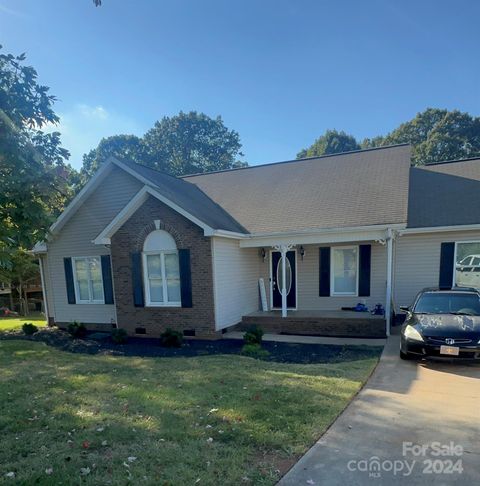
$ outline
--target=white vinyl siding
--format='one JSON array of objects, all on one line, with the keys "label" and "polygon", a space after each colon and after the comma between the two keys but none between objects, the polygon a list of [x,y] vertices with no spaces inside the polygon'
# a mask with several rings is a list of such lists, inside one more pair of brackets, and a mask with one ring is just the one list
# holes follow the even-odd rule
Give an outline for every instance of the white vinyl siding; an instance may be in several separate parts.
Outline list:
[{"label": "white vinyl siding", "polygon": [[110,323],[116,320],[114,305],[98,304],[68,305],[63,258],[68,257],[105,254],[111,253],[108,248],[93,244],[92,241],[141,188],[142,184],[120,168],[114,167],[110,173],[100,184],[96,189],[48,245],[48,255],[46,269],[47,286],[51,284],[51,295],[49,299],[49,313],[55,317],[56,322],[67,323],[74,320],[86,323]]},{"label": "white vinyl siding", "polygon": [[[258,310],[259,306],[259,290],[258,279],[260,275],[260,264],[264,264],[257,248],[240,249],[238,240],[226,238],[212,237],[214,288],[216,331],[235,324],[241,321],[242,316]],[[264,280],[268,294],[268,279]]]},{"label": "white vinyl siding", "polygon": [[409,234],[398,237],[396,241],[394,280],[394,300],[397,312],[400,306],[412,304],[417,293],[425,287],[435,287],[439,285],[440,254],[442,242],[480,241],[480,231],[461,231],[455,232],[451,231],[440,233]]}]

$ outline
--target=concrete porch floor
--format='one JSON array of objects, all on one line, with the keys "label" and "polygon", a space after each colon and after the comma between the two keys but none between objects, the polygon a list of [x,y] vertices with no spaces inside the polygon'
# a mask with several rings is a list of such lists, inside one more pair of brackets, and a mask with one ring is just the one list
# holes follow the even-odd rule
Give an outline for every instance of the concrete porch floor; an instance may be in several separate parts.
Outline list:
[{"label": "concrete porch floor", "polygon": [[[287,335],[270,333],[265,333],[263,336],[263,340],[268,341],[274,341],[287,343],[308,344],[352,345],[377,346],[384,346],[387,339],[350,338],[341,338],[317,336],[291,335]],[[236,331],[233,331],[223,334],[222,339],[243,339],[244,332]]]}]

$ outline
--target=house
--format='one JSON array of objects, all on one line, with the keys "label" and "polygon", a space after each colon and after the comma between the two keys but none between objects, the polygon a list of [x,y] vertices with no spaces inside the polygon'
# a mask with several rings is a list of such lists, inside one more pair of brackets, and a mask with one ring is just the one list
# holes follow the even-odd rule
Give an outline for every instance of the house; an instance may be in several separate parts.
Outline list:
[{"label": "house", "polygon": [[[410,146],[398,145],[176,178],[125,160],[108,159],[52,226],[48,242],[37,244],[34,251],[40,258],[48,320],[62,327],[75,320],[85,323],[90,329],[107,330],[118,325],[133,335],[156,337],[168,327],[182,331],[186,336],[219,337],[225,329],[257,323],[267,331],[342,336],[383,336],[390,331],[391,317],[403,305],[409,305],[420,288],[437,285],[447,287],[458,284],[480,287],[480,266],[474,261],[480,253],[480,159],[440,163],[421,167],[410,167]],[[344,310],[360,302],[371,308],[380,303],[385,310],[385,316]]]}]

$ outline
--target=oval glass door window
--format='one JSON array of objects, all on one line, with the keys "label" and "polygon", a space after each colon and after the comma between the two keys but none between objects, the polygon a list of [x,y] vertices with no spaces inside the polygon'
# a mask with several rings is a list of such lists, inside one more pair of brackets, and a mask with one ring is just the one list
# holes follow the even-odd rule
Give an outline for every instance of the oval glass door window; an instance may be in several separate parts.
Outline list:
[{"label": "oval glass door window", "polygon": [[[292,283],[292,274],[291,265],[289,260],[287,257],[286,262],[286,285],[287,295],[289,294],[291,289]],[[277,286],[280,293],[282,293],[282,287],[283,283],[282,276],[283,278],[282,265],[283,256],[278,260],[277,269]]]}]

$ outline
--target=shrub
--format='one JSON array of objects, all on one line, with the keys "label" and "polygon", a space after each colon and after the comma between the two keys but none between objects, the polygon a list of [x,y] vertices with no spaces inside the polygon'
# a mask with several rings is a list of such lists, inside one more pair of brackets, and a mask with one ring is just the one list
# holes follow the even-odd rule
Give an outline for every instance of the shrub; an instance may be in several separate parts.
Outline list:
[{"label": "shrub", "polygon": [[260,344],[256,343],[252,344],[245,344],[242,348],[241,353],[247,356],[254,358],[260,359],[268,357],[270,355],[269,351],[266,350],[262,348]]},{"label": "shrub", "polygon": [[77,338],[82,338],[86,336],[87,332],[87,330],[84,324],[76,321],[74,321],[69,324],[67,328],[67,331],[72,337]]},{"label": "shrub", "polygon": [[264,335],[263,330],[259,327],[255,325],[253,326],[252,326],[245,332],[244,336],[244,340],[245,344],[255,344],[260,345],[262,341],[263,333]]},{"label": "shrub", "polygon": [[180,331],[175,331],[169,328],[167,328],[165,332],[161,334],[160,339],[162,345],[166,347],[181,347],[183,343],[183,335]]},{"label": "shrub", "polygon": [[123,344],[127,342],[128,341],[128,337],[127,332],[125,329],[115,328],[114,330],[113,328],[111,335],[112,341],[116,344]]},{"label": "shrub", "polygon": [[22,327],[23,332],[27,335],[31,335],[35,334],[38,330],[38,327],[36,326],[32,323],[24,323]]}]

